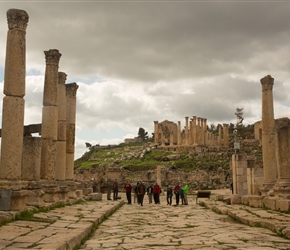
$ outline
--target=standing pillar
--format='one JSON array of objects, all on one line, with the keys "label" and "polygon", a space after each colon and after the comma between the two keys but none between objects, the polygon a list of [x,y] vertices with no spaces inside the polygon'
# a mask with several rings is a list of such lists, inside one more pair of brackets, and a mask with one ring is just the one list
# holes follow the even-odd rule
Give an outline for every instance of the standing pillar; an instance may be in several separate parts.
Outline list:
[{"label": "standing pillar", "polygon": [[207,120],[205,117],[203,120],[203,136],[204,140],[203,141],[204,145],[207,145]]},{"label": "standing pillar", "polygon": [[42,137],[41,162],[41,172],[40,170],[41,179],[49,180],[53,180],[55,177],[56,151],[56,145],[58,129],[58,118],[57,95],[58,73],[59,62],[61,55],[57,49],[53,49],[48,51],[44,51],[46,61],[46,65],[44,87],[43,100],[42,123],[41,133]]},{"label": "standing pillar", "polygon": [[221,143],[222,139],[222,127],[219,123],[218,128],[218,146],[222,146],[222,141]]},{"label": "standing pillar", "polygon": [[72,180],[74,176],[74,156],[75,148],[75,132],[76,110],[76,95],[78,87],[79,86],[75,83],[71,83],[66,85],[66,144],[66,172],[65,176],[66,180]]},{"label": "standing pillar", "polygon": [[272,189],[277,179],[277,173],[276,152],[275,123],[274,119],[273,96],[272,90],[274,83],[274,79],[269,75],[261,79],[262,89],[262,144],[263,160],[264,178],[263,187],[261,191],[264,196],[270,189]]},{"label": "standing pillar", "polygon": [[16,9],[8,9],[7,14],[8,28],[9,28],[7,36],[6,54],[4,84],[4,94],[6,95],[3,99],[2,124],[2,132],[1,153],[0,176],[1,179],[7,179],[12,180],[21,178],[21,170],[23,146],[24,106],[25,102],[23,97],[25,96],[26,46],[26,28],[28,23],[29,17],[25,11]]},{"label": "standing pillar", "polygon": [[188,143],[188,117],[185,117],[185,144],[187,147]]},{"label": "standing pillar", "polygon": [[200,145],[201,143],[201,119],[199,116],[197,119],[198,122],[197,127],[197,144]]},{"label": "standing pillar", "polygon": [[55,179],[58,180],[65,180],[66,164],[66,88],[65,83],[67,75],[63,72],[59,72],[58,75],[57,96],[58,118],[58,125],[57,146],[56,158],[55,173]]},{"label": "standing pillar", "polygon": [[159,129],[158,121],[154,121],[154,143],[158,143],[159,141],[159,130],[158,127]]},{"label": "standing pillar", "polygon": [[193,119],[192,122],[192,131],[193,145],[197,143],[197,134],[196,130],[197,132],[196,123],[196,116],[193,116],[192,119]]},{"label": "standing pillar", "polygon": [[290,140],[289,134],[290,130],[290,122],[289,118],[283,118],[276,121],[276,125],[277,133],[276,131],[277,145],[276,149],[277,161],[277,166],[278,178],[276,183],[274,187],[275,190],[278,195],[284,198],[289,198],[290,196]]},{"label": "standing pillar", "polygon": [[181,125],[180,121],[178,121],[177,132],[177,145],[180,146],[181,144]]},{"label": "standing pillar", "polygon": [[225,147],[229,147],[229,129],[228,124],[223,124],[223,146]]}]

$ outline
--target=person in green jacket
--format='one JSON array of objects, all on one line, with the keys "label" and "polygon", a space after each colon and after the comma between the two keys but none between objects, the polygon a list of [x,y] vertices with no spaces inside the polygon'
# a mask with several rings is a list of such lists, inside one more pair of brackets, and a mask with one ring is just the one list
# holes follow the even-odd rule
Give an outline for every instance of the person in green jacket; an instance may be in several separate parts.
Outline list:
[{"label": "person in green jacket", "polygon": [[188,198],[187,200],[188,190],[189,188],[187,184],[183,187],[182,187],[184,198],[184,205],[188,205]]}]

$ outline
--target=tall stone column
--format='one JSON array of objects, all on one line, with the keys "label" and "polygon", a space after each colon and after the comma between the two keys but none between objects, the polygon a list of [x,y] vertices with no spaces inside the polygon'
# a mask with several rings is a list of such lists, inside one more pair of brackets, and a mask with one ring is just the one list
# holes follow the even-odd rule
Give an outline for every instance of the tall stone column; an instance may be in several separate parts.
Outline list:
[{"label": "tall stone column", "polygon": [[9,9],[7,13],[8,29],[6,51],[6,56],[4,78],[4,94],[6,95],[3,99],[2,122],[1,162],[0,167],[0,179],[10,179],[8,180],[19,179],[21,176],[21,170],[23,146],[24,107],[25,103],[24,99],[25,93],[25,82],[26,60],[26,30],[29,18],[28,14],[25,11],[16,9]]},{"label": "tall stone column", "polygon": [[63,72],[59,72],[58,75],[57,95],[58,117],[58,127],[57,146],[55,172],[55,179],[58,180],[65,180],[66,166],[66,88],[65,83],[67,75]]},{"label": "tall stone column", "polygon": [[222,141],[221,143],[222,139],[222,127],[219,123],[218,128],[218,146],[222,146]]},{"label": "tall stone column", "polygon": [[205,117],[203,120],[203,144],[206,145],[207,145],[207,120]]},{"label": "tall stone column", "polygon": [[53,180],[55,178],[55,174],[56,154],[57,148],[56,144],[58,131],[58,118],[57,95],[58,73],[59,62],[61,55],[57,49],[52,49],[44,52],[46,61],[46,65],[44,87],[43,100],[42,123],[41,133],[42,137],[41,162],[41,169],[40,173],[41,179],[49,180]]},{"label": "tall stone column", "polygon": [[178,146],[181,145],[181,123],[182,122],[178,121],[177,132],[177,144]]},{"label": "tall stone column", "polygon": [[158,121],[154,121],[154,143],[159,143],[159,128]]},{"label": "tall stone column", "polygon": [[197,144],[197,133],[196,120],[196,116],[193,116],[192,119],[193,119],[192,122],[192,131],[193,145],[196,144]]},{"label": "tall stone column", "polygon": [[185,144],[187,147],[188,143],[188,118],[190,117],[185,117]]},{"label": "tall stone column", "polygon": [[270,189],[272,189],[277,179],[277,173],[276,150],[275,125],[274,117],[273,96],[272,90],[274,83],[274,79],[269,75],[261,79],[262,91],[262,146],[263,158],[264,178],[263,187],[261,191],[264,196]]},{"label": "tall stone column", "polygon": [[223,124],[223,146],[228,147],[229,145],[229,125],[227,124]]},{"label": "tall stone column", "polygon": [[201,119],[199,116],[197,119],[198,122],[197,127],[197,144],[200,145],[201,143]]},{"label": "tall stone column", "polygon": [[74,163],[75,141],[75,132],[76,110],[76,95],[78,87],[79,86],[75,83],[69,83],[71,84],[66,84],[66,143],[67,141],[66,148],[66,172],[65,176],[66,180],[72,180],[74,176]]},{"label": "tall stone column", "polygon": [[289,118],[283,118],[276,121],[276,131],[277,145],[276,149],[277,161],[277,166],[278,178],[276,183],[274,187],[274,189],[278,195],[284,198],[290,198],[290,138],[289,134],[290,130],[290,122]]}]

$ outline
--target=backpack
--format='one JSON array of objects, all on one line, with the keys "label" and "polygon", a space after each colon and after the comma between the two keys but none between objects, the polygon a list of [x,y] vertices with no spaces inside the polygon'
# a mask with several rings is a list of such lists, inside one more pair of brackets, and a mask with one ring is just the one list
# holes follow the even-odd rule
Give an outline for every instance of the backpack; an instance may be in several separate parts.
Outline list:
[{"label": "backpack", "polygon": [[116,189],[117,187],[117,183],[115,181],[113,184],[113,188]]}]

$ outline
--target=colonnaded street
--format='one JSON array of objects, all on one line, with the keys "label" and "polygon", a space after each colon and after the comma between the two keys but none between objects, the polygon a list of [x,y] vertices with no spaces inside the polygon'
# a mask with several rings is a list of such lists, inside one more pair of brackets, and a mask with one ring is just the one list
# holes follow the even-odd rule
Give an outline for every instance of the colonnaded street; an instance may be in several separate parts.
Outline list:
[{"label": "colonnaded street", "polygon": [[[189,205],[168,206],[164,195],[161,199],[161,204],[148,204],[148,200],[145,196],[144,206],[138,206],[138,204],[124,205],[114,213],[107,219],[101,223],[93,234],[80,248],[84,250],[105,249],[121,249],[125,250],[134,249],[156,249],[160,250],[167,249],[212,249],[244,249],[251,250],[290,249],[290,240],[278,236],[267,228],[251,227],[234,221],[226,215],[218,214],[196,203],[194,197],[189,197]],[[118,202],[116,201],[107,201],[110,202]]]}]

